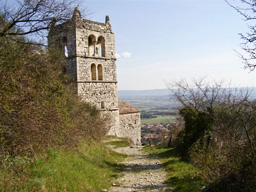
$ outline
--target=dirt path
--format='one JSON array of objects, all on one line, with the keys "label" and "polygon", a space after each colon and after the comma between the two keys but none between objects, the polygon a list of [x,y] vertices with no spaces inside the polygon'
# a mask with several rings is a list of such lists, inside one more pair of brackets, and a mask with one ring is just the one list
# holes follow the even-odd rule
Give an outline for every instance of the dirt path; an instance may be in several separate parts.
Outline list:
[{"label": "dirt path", "polygon": [[151,192],[168,191],[172,191],[167,189],[168,185],[164,184],[166,173],[162,166],[161,162],[155,157],[150,156],[141,150],[141,148],[136,148],[124,147],[122,148],[112,149],[117,152],[128,155],[128,156],[122,164],[124,165],[123,176],[113,183],[113,187],[110,188],[109,192],[133,192],[146,191]]}]

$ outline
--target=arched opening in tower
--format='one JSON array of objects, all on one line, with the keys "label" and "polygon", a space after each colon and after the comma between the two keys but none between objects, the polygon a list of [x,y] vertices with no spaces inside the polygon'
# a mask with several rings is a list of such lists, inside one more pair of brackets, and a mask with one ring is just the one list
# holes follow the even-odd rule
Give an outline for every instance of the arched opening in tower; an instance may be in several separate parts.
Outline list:
[{"label": "arched opening in tower", "polygon": [[97,67],[98,75],[98,80],[103,80],[103,71],[102,66],[100,63]]},{"label": "arched opening in tower", "polygon": [[91,56],[95,56],[96,48],[95,43],[96,45],[96,39],[94,35],[90,35],[88,38],[88,55]]},{"label": "arched opening in tower", "polygon": [[98,39],[97,44],[98,53],[96,54],[100,57],[105,57],[105,41],[104,37],[100,36]]},{"label": "arched opening in tower", "polygon": [[92,80],[96,80],[96,66],[97,65],[93,64],[91,66],[91,78]]}]

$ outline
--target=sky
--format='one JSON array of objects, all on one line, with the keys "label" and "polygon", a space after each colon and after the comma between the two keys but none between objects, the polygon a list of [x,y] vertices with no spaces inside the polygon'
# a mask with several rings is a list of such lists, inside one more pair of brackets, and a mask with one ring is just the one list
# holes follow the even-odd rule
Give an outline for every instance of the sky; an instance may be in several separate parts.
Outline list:
[{"label": "sky", "polygon": [[166,83],[168,83],[182,79],[189,81],[193,79],[207,78],[211,81],[218,81],[223,80],[237,87],[256,87],[256,73],[243,69],[243,64],[236,51],[241,52],[240,44],[242,42],[238,33],[244,33],[248,32],[248,23],[245,22],[242,17],[223,0],[84,0],[82,4],[91,14],[87,16],[88,19],[104,23],[105,15],[109,15],[115,37],[117,61],[118,90],[133,90],[162,89],[166,88]]}]

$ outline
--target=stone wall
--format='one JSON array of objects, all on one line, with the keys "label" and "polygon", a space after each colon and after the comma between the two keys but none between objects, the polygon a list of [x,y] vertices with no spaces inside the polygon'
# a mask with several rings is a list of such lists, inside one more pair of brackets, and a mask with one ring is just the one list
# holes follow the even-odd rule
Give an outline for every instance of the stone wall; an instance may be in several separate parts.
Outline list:
[{"label": "stone wall", "polygon": [[140,117],[140,113],[129,113],[127,114],[121,114],[119,115],[120,133],[119,137],[126,137],[132,140],[135,146],[136,145],[141,145],[141,126]]},{"label": "stone wall", "polygon": [[[117,109],[118,107],[117,88],[117,83],[114,83],[96,82],[94,83],[78,83],[78,95],[85,101],[94,104],[100,109],[104,109],[108,110]],[[104,107],[102,107],[101,102],[104,102]]]},{"label": "stone wall", "polygon": [[108,131],[107,135],[111,135],[118,136],[120,135],[119,117],[119,111],[117,108],[116,110],[106,111],[101,111],[104,113],[108,115],[109,115],[110,121],[110,125],[109,123],[110,128],[109,133]]},{"label": "stone wall", "polygon": [[117,81],[116,72],[116,67],[115,60],[113,59],[100,59],[88,57],[84,58],[82,57],[78,57],[77,60],[77,69],[78,73],[77,77],[77,81],[88,81],[92,80],[91,73],[91,64],[95,64],[96,66],[100,64],[103,66],[103,81]]}]

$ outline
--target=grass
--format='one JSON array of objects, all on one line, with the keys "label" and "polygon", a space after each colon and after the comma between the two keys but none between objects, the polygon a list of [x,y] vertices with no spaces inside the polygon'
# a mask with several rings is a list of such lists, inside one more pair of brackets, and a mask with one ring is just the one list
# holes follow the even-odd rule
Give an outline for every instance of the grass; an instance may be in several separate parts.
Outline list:
[{"label": "grass", "polygon": [[107,139],[111,139],[112,137],[112,141],[106,142],[107,145],[111,145],[115,147],[113,148],[118,148],[130,146],[132,145],[132,141],[130,139],[126,138],[118,138],[117,140],[117,137],[110,136],[110,138],[108,135]]},{"label": "grass", "polygon": [[94,141],[87,141],[79,146],[78,151],[64,151],[62,150],[58,151],[50,149],[44,157],[39,157],[32,162],[22,163],[25,158],[21,158],[18,160],[12,160],[12,162],[17,161],[16,165],[19,169],[12,170],[7,167],[0,169],[0,191],[55,191],[70,191],[78,192],[82,191],[97,192],[103,189],[108,189],[111,185],[113,180],[118,177],[120,170],[120,165],[117,163],[123,160],[125,156],[114,152],[105,147],[104,144],[98,143]]},{"label": "grass", "polygon": [[174,121],[176,120],[176,116],[165,116],[157,115],[157,118],[145,119],[141,119],[141,123],[143,124],[156,123],[169,123],[170,121]]},{"label": "grass", "polygon": [[175,154],[174,149],[145,147],[143,150],[147,151],[152,156],[160,158],[160,159],[163,163],[165,169],[167,173],[167,179],[164,183],[169,184],[172,186],[169,190],[171,190],[177,192],[196,192],[201,191],[202,185],[203,187],[203,182],[198,173],[197,169],[192,165],[187,162],[180,160],[180,158]]}]

